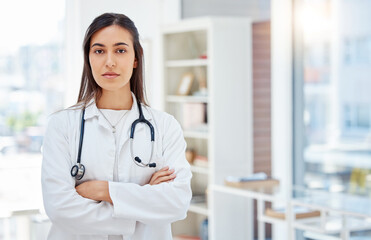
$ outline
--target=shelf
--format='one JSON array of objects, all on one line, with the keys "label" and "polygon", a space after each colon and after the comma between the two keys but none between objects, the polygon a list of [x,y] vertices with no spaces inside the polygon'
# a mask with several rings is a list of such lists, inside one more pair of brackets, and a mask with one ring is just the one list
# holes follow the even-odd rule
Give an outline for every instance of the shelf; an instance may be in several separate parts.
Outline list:
[{"label": "shelf", "polygon": [[165,66],[168,67],[190,67],[203,66],[207,66],[209,62],[208,59],[190,59],[186,60],[169,60],[165,62]]},{"label": "shelf", "polygon": [[182,96],[170,95],[166,97],[166,101],[168,102],[185,103],[207,103],[208,101],[208,97],[206,96]]},{"label": "shelf", "polygon": [[201,214],[207,216],[208,216],[208,210],[207,206],[205,202],[201,203],[192,203],[189,208],[189,211],[194,213]]},{"label": "shelf", "polygon": [[205,139],[208,139],[209,135],[208,132],[198,131],[192,131],[184,130],[184,137],[187,138]]},{"label": "shelf", "polygon": [[[292,226],[298,229],[310,231],[318,233],[327,234],[339,234],[344,228],[341,217],[328,216],[324,224],[320,217],[304,219],[298,219],[293,221]],[[345,229],[349,231],[356,231],[369,230],[371,227],[371,222],[368,222],[363,219],[359,219],[351,217],[346,217],[347,226]]]},{"label": "shelf", "polygon": [[281,196],[275,194],[269,193],[264,192],[264,190],[259,190],[247,189],[239,188],[213,184],[210,188],[214,191],[222,193],[235,195],[238,196],[245,197],[253,199],[262,200],[270,202],[283,200]]},{"label": "shelf", "polygon": [[[164,97],[163,102],[164,110],[175,117],[182,128],[187,147],[194,150],[195,154],[207,158],[208,165],[196,162],[197,166],[191,165],[191,172],[196,176],[192,180],[193,200],[190,205],[187,218],[174,225],[173,232],[175,236],[180,234],[197,235],[200,231],[200,222],[206,216],[210,219],[209,234],[220,239],[229,239],[231,235],[236,239],[244,239],[253,234],[252,224],[245,224],[239,231],[235,232],[235,222],[249,222],[253,215],[252,206],[246,206],[246,200],[235,201],[235,197],[229,193],[230,187],[220,199],[211,194],[210,199],[213,204],[207,205],[206,195],[202,198],[213,184],[223,182],[226,175],[252,172],[252,162],[253,156],[251,136],[252,123],[251,36],[251,20],[246,18],[206,18],[202,19],[183,20],[178,23],[162,27],[162,48],[161,75]],[[185,78],[189,73],[193,74],[194,79],[187,88],[188,95],[177,95],[179,89],[185,88],[187,82]],[[228,51],[220,51],[231,38],[239,40],[230,46]],[[233,149],[233,157],[226,157],[226,151]],[[236,116],[233,124],[225,116]],[[235,216],[242,209],[249,210]],[[235,147],[240,143],[245,143],[243,147]],[[242,108],[236,102],[248,106]],[[233,58],[233,64],[229,63]],[[241,125],[245,126],[241,131]],[[229,131],[223,131],[227,127]]]},{"label": "shelf", "polygon": [[191,171],[195,173],[205,174],[209,174],[209,169],[205,167],[202,167],[191,165]]}]

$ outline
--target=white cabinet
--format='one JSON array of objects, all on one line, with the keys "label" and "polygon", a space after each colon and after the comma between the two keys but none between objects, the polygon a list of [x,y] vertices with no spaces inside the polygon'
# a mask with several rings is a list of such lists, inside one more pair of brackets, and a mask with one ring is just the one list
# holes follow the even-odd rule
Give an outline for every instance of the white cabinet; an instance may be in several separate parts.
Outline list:
[{"label": "white cabinet", "polygon": [[[192,203],[186,219],[173,224],[173,234],[198,235],[201,223],[205,218],[209,218],[209,239],[240,239],[245,239],[252,234],[252,212],[251,207],[246,199],[237,200],[235,196],[225,193],[207,191],[208,186],[212,184],[223,185],[225,177],[230,175],[241,176],[252,173],[253,165],[252,136],[252,79],[251,20],[244,18],[210,18],[186,19],[178,23],[162,28],[163,66],[163,86],[165,97],[164,110],[175,116],[182,126],[188,148],[194,150],[199,159],[199,166],[192,166],[193,177],[192,182],[192,189],[195,196],[207,192],[207,203]],[[207,157],[208,167],[203,166]]]}]

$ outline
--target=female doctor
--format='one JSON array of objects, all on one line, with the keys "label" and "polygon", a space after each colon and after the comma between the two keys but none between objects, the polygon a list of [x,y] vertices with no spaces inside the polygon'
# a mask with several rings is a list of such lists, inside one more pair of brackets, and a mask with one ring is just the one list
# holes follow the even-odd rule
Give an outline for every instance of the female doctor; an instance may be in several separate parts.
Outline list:
[{"label": "female doctor", "polygon": [[87,30],[84,41],[84,66],[77,105],[53,114],[50,119],[45,136],[43,148],[42,181],[44,207],[52,223],[48,240],[96,240],[100,239],[119,240],[163,240],[172,239],[171,226],[172,222],[185,218],[191,197],[190,180],[192,175],[185,154],[186,145],[180,126],[174,118],[168,114],[151,109],[145,102],[143,90],[143,54],[137,30],[134,24],[129,18],[121,14],[107,13],[95,18]]}]

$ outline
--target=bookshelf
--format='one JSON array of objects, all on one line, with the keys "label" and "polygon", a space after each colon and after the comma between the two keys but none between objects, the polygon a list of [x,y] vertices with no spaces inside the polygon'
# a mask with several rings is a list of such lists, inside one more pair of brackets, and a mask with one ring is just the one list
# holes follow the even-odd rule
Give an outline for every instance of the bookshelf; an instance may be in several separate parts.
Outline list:
[{"label": "bookshelf", "polygon": [[[194,196],[205,194],[205,201],[192,203],[189,209],[187,218],[172,224],[173,236],[182,235],[199,236],[201,223],[206,217],[209,221],[209,239],[229,239],[231,235],[236,239],[248,239],[252,232],[252,209],[251,201],[245,199],[235,202],[235,196],[227,192],[222,193],[209,191],[211,184],[224,185],[224,180],[228,175],[241,176],[251,174],[253,165],[252,132],[251,41],[251,20],[244,18],[222,17],[207,17],[183,20],[179,22],[162,28],[162,73],[164,95],[164,109],[177,119],[182,126],[188,149],[192,149],[198,155],[207,158],[207,167],[191,165],[193,176],[191,184]],[[236,218],[233,214],[242,210],[244,213]],[[236,231],[236,227],[243,224],[242,229]]]}]

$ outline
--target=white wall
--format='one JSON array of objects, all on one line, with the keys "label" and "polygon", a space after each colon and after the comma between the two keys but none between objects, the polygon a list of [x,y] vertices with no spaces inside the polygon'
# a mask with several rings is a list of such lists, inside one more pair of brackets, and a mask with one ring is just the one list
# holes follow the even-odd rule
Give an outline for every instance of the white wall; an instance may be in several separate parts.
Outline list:
[{"label": "white wall", "polygon": [[161,82],[160,59],[161,54],[160,49],[160,31],[161,25],[170,23],[180,20],[181,8],[180,0],[107,0],[103,1],[95,0],[66,0],[66,18],[67,22],[66,31],[67,66],[68,86],[65,106],[69,106],[75,103],[77,98],[81,77],[83,62],[82,42],[86,30],[95,17],[106,12],[112,12],[123,13],[133,20],[140,34],[140,38],[143,43],[145,54],[146,81],[148,98],[151,106],[155,108],[162,108],[163,98]]},{"label": "white wall", "polygon": [[254,21],[262,21],[270,19],[270,8],[271,0],[182,0],[182,18],[188,18],[204,16],[242,16],[251,18]]}]

